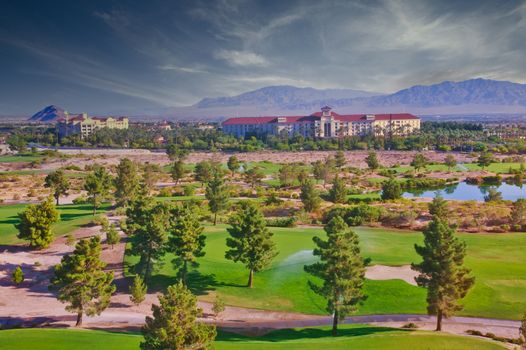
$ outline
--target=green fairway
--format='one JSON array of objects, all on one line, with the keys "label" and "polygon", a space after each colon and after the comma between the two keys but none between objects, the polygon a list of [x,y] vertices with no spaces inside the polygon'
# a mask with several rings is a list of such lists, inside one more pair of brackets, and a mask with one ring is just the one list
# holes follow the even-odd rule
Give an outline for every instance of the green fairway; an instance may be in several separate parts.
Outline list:
[{"label": "green fairway", "polygon": [[[488,166],[484,169],[486,171],[495,173],[499,174],[504,173],[508,173],[510,168],[513,169],[519,169],[521,164],[522,163],[508,163],[493,163]],[[483,170],[478,164],[476,163],[462,163],[452,168],[450,172],[457,172],[457,173],[469,171],[479,171]],[[447,171],[449,170],[447,166],[443,164],[433,164],[426,166],[426,170],[431,171]],[[399,166],[401,167],[390,168],[394,170],[398,173],[404,173],[415,169],[411,166]]]},{"label": "green fairway", "polygon": [[13,163],[26,162],[30,162],[38,160],[43,158],[43,156],[39,155],[9,155],[11,156],[5,155],[7,156],[0,156],[0,163]]},{"label": "green fairway", "polygon": [[[339,337],[331,337],[329,329],[325,327],[315,328],[279,330],[260,337],[248,337],[220,332],[213,347],[218,350],[249,349],[299,349],[303,350],[326,349],[341,349],[380,350],[401,349],[424,350],[466,350],[470,349],[487,350],[497,350],[505,348],[498,343],[467,337],[420,331],[405,331],[388,328],[359,325],[342,325]],[[67,350],[71,349],[80,350],[111,350],[115,349],[128,350],[137,350],[142,339],[141,335],[135,334],[112,333],[101,331],[54,329],[18,329],[0,331],[0,350]]]},{"label": "green fairway", "polygon": [[[226,234],[226,225],[206,226],[207,240],[206,255],[199,259],[200,265],[190,276],[189,286],[204,299],[212,301],[215,293],[221,294],[227,304],[247,307],[318,314],[325,314],[325,302],[308,288],[307,281],[312,278],[303,271],[303,266],[314,261],[311,251],[313,247],[312,236],[323,234],[322,228],[272,228],[279,254],[269,269],[256,274],[254,289],[246,288],[248,274],[243,266],[224,259]],[[526,244],[526,233],[508,234],[460,235],[468,244],[467,265],[472,268],[477,280],[474,288],[465,299],[466,309],[459,314],[495,318],[519,319],[526,307],[526,259],[523,249]],[[398,279],[383,281],[366,280],[366,292],[369,297],[357,314],[425,313],[425,290]],[[422,241],[422,233],[372,228],[355,228],[360,237],[364,257],[371,257],[372,264],[391,265],[405,265],[418,260],[413,244]],[[161,289],[176,282],[176,274],[171,263],[173,256],[168,254],[159,270],[151,279],[151,288]],[[128,264],[136,263],[136,258],[127,256],[126,260]]]},{"label": "green fairway", "polygon": [[[56,236],[61,236],[87,223],[93,219],[92,210],[92,206],[88,204],[81,205],[62,205],[58,207],[60,214],[60,221],[55,225],[54,230]],[[16,205],[4,205],[0,206],[0,244],[16,244],[25,242],[16,238],[17,231],[14,225],[18,222],[18,213],[23,211],[27,204],[18,204]],[[105,205],[97,211],[102,212],[109,207]]]}]

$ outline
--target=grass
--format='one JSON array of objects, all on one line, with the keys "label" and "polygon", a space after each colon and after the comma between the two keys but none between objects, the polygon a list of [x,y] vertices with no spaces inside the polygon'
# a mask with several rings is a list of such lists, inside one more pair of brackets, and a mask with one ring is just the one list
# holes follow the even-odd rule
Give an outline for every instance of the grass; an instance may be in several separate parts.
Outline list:
[{"label": "grass", "polygon": [[[88,223],[93,219],[92,212],[92,206],[88,204],[81,205],[61,205],[58,207],[61,217],[60,221],[54,226],[54,231],[56,237],[61,236]],[[14,225],[19,222],[18,213],[23,211],[28,204],[18,204],[16,205],[6,205],[0,206],[0,244],[17,244],[25,242],[16,237],[17,231]],[[108,204],[98,210],[98,213],[108,209]]]},{"label": "grass", "polygon": [[[318,314],[325,314],[325,302],[308,288],[307,281],[312,278],[303,271],[303,266],[315,261],[310,252],[313,248],[312,236],[324,234],[320,228],[271,228],[279,253],[272,265],[266,270],[256,274],[254,289],[246,288],[248,273],[241,264],[236,264],[224,258],[226,233],[225,225],[205,227],[207,236],[206,255],[199,259],[200,267],[191,274],[189,283],[191,288],[205,300],[212,301],[215,294],[221,295],[227,304],[247,307]],[[526,241],[526,233],[508,234],[459,234],[468,243],[468,255],[466,262],[476,278],[475,286],[465,299],[465,308],[460,315],[512,319],[519,319],[526,308],[526,301],[523,297],[526,293],[526,255],[523,251]],[[371,228],[355,228],[361,239],[363,255],[372,259],[372,264],[391,265],[405,265],[419,260],[414,250],[414,244],[422,241],[422,235],[416,232]],[[425,290],[398,280],[376,281],[367,280],[365,287],[368,299],[359,309],[358,314],[414,313],[425,313]],[[176,273],[171,263],[173,256],[168,254],[159,270],[151,279],[151,288],[160,290],[176,281]],[[137,261],[135,257],[126,256],[126,262],[130,266]]]},{"label": "grass", "polygon": [[0,156],[0,163],[11,163],[28,162],[32,162],[43,158],[43,156],[39,155],[32,155],[28,154],[26,155],[12,155]]},{"label": "grass", "polygon": [[[214,349],[221,350],[247,349],[254,350],[283,349],[299,349],[303,350],[320,349],[358,349],[365,350],[369,349],[382,350],[401,349],[424,350],[465,350],[469,349],[490,350],[505,349],[499,343],[468,337],[420,331],[406,331],[383,327],[378,327],[363,325],[341,325],[339,337],[332,337],[328,328],[324,327],[278,330],[263,336],[255,337],[248,337],[223,332],[219,332],[214,345]],[[18,329],[0,331],[0,350],[28,350],[32,349],[47,350],[90,350],[94,348],[101,350],[119,349],[126,350],[139,350],[139,344],[143,339],[141,335],[135,334],[114,333],[101,331],[54,329]]]},{"label": "grass", "polygon": [[[506,162],[504,163],[493,163],[484,169],[486,171],[495,173],[499,174],[508,173],[510,168],[515,169],[519,169],[522,163],[514,162],[512,163]],[[482,171],[483,169],[476,163],[462,163],[451,169],[451,172],[456,173],[466,172],[466,168],[468,172],[473,171]],[[443,172],[449,170],[447,166],[443,164],[434,164],[426,166],[426,171],[439,171]],[[401,166],[394,168],[389,168],[394,170],[398,173],[403,173],[415,170],[412,166]],[[423,168],[420,172],[424,171]]]}]

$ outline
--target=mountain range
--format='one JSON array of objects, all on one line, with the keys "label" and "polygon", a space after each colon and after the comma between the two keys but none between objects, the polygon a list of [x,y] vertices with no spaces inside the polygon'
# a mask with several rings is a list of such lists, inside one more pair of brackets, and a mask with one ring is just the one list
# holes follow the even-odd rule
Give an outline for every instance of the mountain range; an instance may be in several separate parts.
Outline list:
[{"label": "mountain range", "polygon": [[[275,115],[307,115],[319,110],[323,105],[329,105],[338,113],[399,113],[406,112],[424,116],[449,115],[526,114],[526,84],[477,78],[458,82],[446,81],[431,85],[417,85],[389,94],[348,89],[328,89],[302,88],[291,86],[270,86],[233,96],[225,97],[205,98],[192,106],[182,107],[172,107],[154,110],[145,115],[135,116],[141,119],[213,120],[221,120],[229,117]],[[53,121],[64,115],[64,109],[54,106],[50,106],[30,117],[30,121]]]}]

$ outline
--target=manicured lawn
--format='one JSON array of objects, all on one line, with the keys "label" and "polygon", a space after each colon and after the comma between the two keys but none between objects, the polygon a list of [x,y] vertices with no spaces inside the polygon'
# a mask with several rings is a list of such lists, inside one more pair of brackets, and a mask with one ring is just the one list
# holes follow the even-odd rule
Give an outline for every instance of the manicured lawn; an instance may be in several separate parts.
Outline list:
[{"label": "manicured lawn", "polygon": [[44,158],[42,157],[44,156],[34,155],[12,155],[8,156],[0,156],[0,163],[11,163],[26,162],[30,162]]},{"label": "manicured lawn", "polygon": [[[55,236],[61,236],[87,223],[93,219],[92,212],[92,207],[88,204],[82,205],[60,205],[58,209],[61,215],[61,219],[55,226]],[[25,242],[16,238],[17,231],[14,225],[18,222],[18,213],[23,211],[27,204],[18,204],[16,205],[4,205],[0,206],[0,244],[16,244]],[[97,211],[101,213],[108,208],[107,204]]]},{"label": "manicured lawn", "polygon": [[[485,168],[486,171],[496,173],[508,173],[510,168],[519,170],[521,163],[493,163]],[[452,172],[476,171],[480,171],[483,169],[476,163],[462,163],[451,169]],[[448,171],[447,165],[442,164],[434,164],[426,166],[426,170],[431,171]],[[413,171],[413,167],[409,166],[399,166],[401,167],[391,168],[399,173],[405,173],[403,172]]]},{"label": "manicured lawn", "polygon": [[[248,307],[319,314],[325,314],[325,302],[308,288],[307,281],[313,278],[303,272],[303,266],[314,261],[311,251],[313,247],[312,236],[323,234],[321,228],[272,228],[279,254],[269,269],[256,274],[254,289],[246,288],[248,274],[242,265],[224,259],[226,234],[224,225],[206,227],[207,238],[206,255],[199,259],[200,267],[191,274],[189,286],[205,300],[213,300],[215,293],[221,294],[227,304]],[[465,315],[498,318],[519,319],[526,308],[526,255],[523,250],[526,245],[526,233],[506,234],[460,235],[468,244],[467,265],[472,268],[477,280],[474,288],[465,299],[466,309],[459,314]],[[372,259],[372,264],[393,265],[403,265],[418,261],[413,245],[422,240],[422,233],[370,228],[355,228],[361,239],[363,255]],[[376,281],[366,280],[366,292],[369,298],[359,309],[359,314],[412,313],[425,313],[425,290],[398,280]],[[158,272],[152,277],[151,284],[152,289],[161,289],[176,281],[175,272],[171,263],[173,256],[168,254]],[[129,265],[136,262],[136,258],[127,256],[126,261]]]},{"label": "manicured lawn", "polygon": [[[227,333],[219,332],[213,348],[220,350],[249,349],[253,350],[282,349],[299,349],[303,350],[326,349],[332,349],[389,350],[393,349],[432,350],[466,350],[470,349],[487,350],[497,350],[505,348],[497,343],[468,337],[420,331],[405,331],[388,328],[363,325],[341,325],[339,337],[332,337],[327,327],[279,330],[260,337],[248,337]],[[101,331],[54,329],[18,329],[0,331],[0,350],[30,350],[34,349],[45,350],[89,350],[93,349],[102,350],[118,349],[125,350],[138,350],[143,337],[138,334],[113,333]]]}]

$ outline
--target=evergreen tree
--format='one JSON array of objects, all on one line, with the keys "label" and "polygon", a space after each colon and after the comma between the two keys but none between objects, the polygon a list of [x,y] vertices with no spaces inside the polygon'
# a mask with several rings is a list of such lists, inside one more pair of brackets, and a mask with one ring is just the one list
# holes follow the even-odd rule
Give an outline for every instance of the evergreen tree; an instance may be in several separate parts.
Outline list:
[{"label": "evergreen tree", "polygon": [[147,292],[147,287],[140,275],[136,274],[134,278],[133,283],[130,287],[130,300],[136,305],[140,305],[145,299]]},{"label": "evergreen tree", "polygon": [[329,196],[331,201],[335,203],[345,203],[347,198],[347,190],[345,185],[345,181],[337,176],[336,176],[333,181],[332,187],[329,192]]},{"label": "evergreen tree", "polygon": [[377,153],[374,151],[370,151],[365,159],[367,165],[370,170],[375,170],[379,168],[380,166],[379,161],[377,157]]},{"label": "evergreen tree", "polygon": [[116,201],[118,206],[127,206],[135,197],[139,189],[139,180],[137,172],[137,168],[135,164],[128,158],[123,158],[120,162],[117,167],[117,174],[115,180],[115,195]]},{"label": "evergreen tree", "polygon": [[261,172],[259,167],[254,167],[245,171],[244,174],[245,181],[253,188],[260,184],[264,177],[264,174]]},{"label": "evergreen tree", "polygon": [[155,265],[165,253],[165,245],[167,241],[167,234],[166,230],[168,222],[168,217],[166,209],[162,203],[155,203],[151,197],[145,196],[141,196],[131,202],[126,212],[127,217],[126,222],[127,233],[131,235],[131,254],[139,256],[140,260],[137,266],[139,267],[144,280],[149,278]]},{"label": "evergreen tree", "polygon": [[526,224],[526,199],[524,198],[519,198],[513,203],[511,211],[511,221],[515,224],[519,225],[523,225]]},{"label": "evergreen tree", "polygon": [[146,163],[143,168],[143,172],[141,184],[145,186],[144,190],[146,190],[149,194],[154,189],[159,177],[157,173],[158,172],[160,171],[159,166],[155,164]]},{"label": "evergreen tree", "polygon": [[335,153],[334,161],[336,167],[341,170],[345,165],[346,163],[345,155],[343,151],[340,150]]},{"label": "evergreen tree", "polygon": [[365,278],[365,266],[366,262],[361,256],[358,236],[351,230],[340,216],[335,216],[324,228],[328,237],[327,242],[318,237],[313,238],[316,245],[313,254],[319,257],[320,261],[304,267],[306,272],[322,280],[323,284],[321,286],[309,280],[309,285],[312,290],[327,300],[327,311],[333,314],[332,336],[337,336],[337,323],[356,310],[356,306],[366,298],[362,290]]},{"label": "evergreen tree", "polygon": [[195,180],[200,182],[204,185],[206,183],[211,180],[213,172],[213,167],[211,162],[209,161],[202,161],[198,163],[197,163],[195,167]]},{"label": "evergreen tree", "polygon": [[186,286],[186,282],[188,271],[188,263],[198,267],[197,258],[205,255],[204,249],[206,237],[203,233],[203,228],[197,215],[195,215],[195,207],[185,206],[181,207],[172,207],[170,210],[169,228],[168,226],[169,237],[167,250],[175,255],[173,262],[178,269],[181,280]]},{"label": "evergreen tree", "polygon": [[278,174],[278,178],[280,182],[281,187],[286,187],[293,186],[296,180],[298,180],[301,170],[297,165],[291,164],[284,164],[279,170]]},{"label": "evergreen tree", "polygon": [[90,239],[86,239],[80,240],[72,254],[66,255],[62,258],[61,263],[55,266],[54,275],[52,279],[50,288],[58,290],[58,300],[64,303],[68,303],[65,310],[77,313],[77,326],[82,325],[82,318],[83,314],[90,316],[98,315],[109,306],[111,295],[115,292],[116,288],[113,284],[113,272],[104,272],[106,264],[100,260],[101,246],[99,237],[95,236]]},{"label": "evergreen tree", "polygon": [[111,186],[112,178],[111,180],[111,175],[107,172],[105,168],[99,165],[95,165],[92,172],[88,174],[85,180],[84,187],[93,206],[93,215],[95,215],[96,211],[100,204],[101,200],[105,198],[109,193]]},{"label": "evergreen tree", "polygon": [[115,225],[112,224],[111,226],[110,224],[106,230],[106,243],[112,247],[113,250],[114,246],[114,245],[119,243],[120,241],[120,237]]},{"label": "evergreen tree", "polygon": [[217,219],[217,214],[224,210],[228,207],[228,202],[229,196],[228,191],[225,185],[224,181],[220,172],[215,172],[211,180],[207,184],[205,192],[205,196],[208,201],[208,203],[210,210],[214,215],[214,226],[216,225]]},{"label": "evergreen tree", "polygon": [[390,179],[382,184],[382,191],[381,198],[384,200],[392,200],[401,198],[402,193],[402,189],[400,184],[397,180],[393,179]]},{"label": "evergreen tree", "polygon": [[438,193],[437,193],[435,197],[433,199],[429,204],[429,213],[434,216],[438,217],[444,220],[447,220],[448,218],[449,211],[448,210],[447,203],[442,196]]},{"label": "evergreen tree", "polygon": [[448,168],[448,171],[452,171],[450,170],[457,165],[457,161],[456,159],[452,154],[448,154],[445,158],[444,163]]},{"label": "evergreen tree", "polygon": [[28,240],[30,247],[40,249],[48,247],[53,240],[54,236],[52,229],[53,224],[59,221],[60,216],[55,206],[51,197],[36,205],[34,204],[28,205],[22,213],[18,213],[18,215],[20,222],[14,226],[20,231],[17,236],[19,239]]},{"label": "evergreen tree", "polygon": [[272,240],[273,234],[267,229],[264,217],[260,210],[254,203],[249,202],[245,202],[240,205],[239,210],[230,219],[230,227],[226,229],[230,235],[227,239],[227,245],[230,249],[226,251],[225,258],[234,261],[243,263],[249,271],[248,287],[253,288],[253,275],[267,267],[277,254],[275,244]]},{"label": "evergreen tree", "polygon": [[230,156],[227,162],[227,166],[231,173],[233,177],[237,171],[238,171],[240,167],[240,163],[237,157],[235,156]]},{"label": "evergreen tree", "polygon": [[320,206],[321,200],[318,192],[315,187],[313,181],[307,180],[302,184],[301,189],[300,198],[304,206],[305,211],[312,212],[318,210]]},{"label": "evergreen tree", "polygon": [[55,198],[57,207],[59,204],[59,199],[61,195],[67,195],[69,188],[69,182],[65,175],[64,171],[61,168],[47,175],[45,179],[45,187],[51,188],[54,199]]},{"label": "evergreen tree", "polygon": [[463,306],[458,303],[467,293],[474,283],[474,278],[469,276],[470,270],[463,266],[464,259],[466,254],[466,243],[459,240],[455,235],[455,229],[450,227],[445,219],[435,214],[433,219],[424,231],[424,246],[415,245],[415,250],[424,260],[418,264],[412,264],[412,269],[420,273],[415,280],[419,286],[427,289],[428,314],[437,316],[437,331],[441,330],[443,317],[448,317],[461,310]]},{"label": "evergreen tree", "polygon": [[492,153],[488,152],[484,152],[482,153],[481,153],[477,161],[478,164],[482,169],[483,170],[492,163],[494,162],[494,157]]},{"label": "evergreen tree", "polygon": [[141,350],[164,350],[171,349],[175,350],[192,349],[207,349],[211,347],[216,335],[216,327],[197,322],[197,319],[202,316],[202,310],[197,307],[197,302],[196,297],[181,283],[177,284],[169,287],[163,295],[159,296],[159,305],[152,305],[152,309],[153,317],[146,317],[146,323],[142,329],[144,340],[140,345]]},{"label": "evergreen tree", "polygon": [[175,161],[173,160],[182,161],[187,157],[188,153],[188,150],[183,149],[182,147],[176,144],[171,143],[167,146],[166,151],[167,154],[170,160]]},{"label": "evergreen tree", "polygon": [[19,285],[24,281],[25,277],[23,272],[20,266],[17,266],[13,272],[12,275],[12,282],[16,285],[18,286]]},{"label": "evergreen tree", "polygon": [[521,324],[519,328],[519,339],[520,339],[522,343],[521,347],[523,348],[521,349],[526,349],[526,313],[524,313],[524,315],[521,321]]},{"label": "evergreen tree", "polygon": [[317,161],[312,164],[313,168],[313,174],[314,178],[318,180],[323,181],[325,187],[328,182],[334,173],[335,162],[333,158],[328,157],[323,161]]},{"label": "evergreen tree", "polygon": [[172,164],[171,171],[171,175],[176,184],[185,177],[186,171],[184,167],[184,164],[182,160],[177,160]]},{"label": "evergreen tree", "polygon": [[415,171],[417,172],[421,169],[426,167],[427,166],[429,161],[428,160],[422,153],[417,153],[414,157],[410,165],[414,167]]}]

